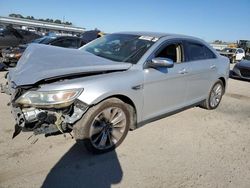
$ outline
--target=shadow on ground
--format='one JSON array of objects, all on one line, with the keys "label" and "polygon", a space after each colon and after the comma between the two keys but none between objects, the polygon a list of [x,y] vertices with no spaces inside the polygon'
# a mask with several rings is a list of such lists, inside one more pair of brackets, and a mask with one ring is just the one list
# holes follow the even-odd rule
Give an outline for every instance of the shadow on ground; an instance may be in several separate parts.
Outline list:
[{"label": "shadow on ground", "polygon": [[122,179],[123,173],[117,156],[115,151],[110,152],[106,154],[98,155],[93,155],[87,152],[85,148],[79,144],[75,144],[59,161],[51,170],[44,181],[42,186],[43,188],[50,187],[58,187],[62,188],[63,187],[67,188],[72,187],[79,187],[83,188],[96,187],[109,188],[113,184],[119,183]]}]

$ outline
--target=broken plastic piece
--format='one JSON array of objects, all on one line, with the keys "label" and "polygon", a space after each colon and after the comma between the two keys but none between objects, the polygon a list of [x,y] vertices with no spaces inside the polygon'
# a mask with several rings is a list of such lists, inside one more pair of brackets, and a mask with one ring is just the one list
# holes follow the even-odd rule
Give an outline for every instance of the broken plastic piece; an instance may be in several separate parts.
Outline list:
[{"label": "broken plastic piece", "polygon": [[13,140],[19,133],[20,135],[20,133],[22,129],[19,125],[18,127],[18,124],[15,124],[15,128],[12,138]]}]

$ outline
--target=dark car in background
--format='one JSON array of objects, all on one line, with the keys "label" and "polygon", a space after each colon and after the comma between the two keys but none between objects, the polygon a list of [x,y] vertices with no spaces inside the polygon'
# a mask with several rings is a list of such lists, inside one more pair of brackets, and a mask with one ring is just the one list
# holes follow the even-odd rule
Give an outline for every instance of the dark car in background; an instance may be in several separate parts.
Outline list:
[{"label": "dark car in background", "polygon": [[0,51],[5,48],[6,48],[19,45],[19,44],[23,44],[28,43],[34,40],[35,39],[40,38],[41,36],[33,32],[25,30],[20,29],[16,29],[12,27],[7,27],[0,30]]},{"label": "dark car in background", "polygon": [[243,79],[246,80],[250,80],[250,61],[248,60],[243,60],[239,62],[234,66],[234,67],[232,71],[230,72],[230,76],[233,78]]},{"label": "dark car in background", "polygon": [[[31,42],[32,43],[36,43],[50,45],[55,46],[68,48],[72,48],[76,49],[82,46],[85,43],[80,39],[82,38],[71,36],[44,36],[46,37],[39,38]],[[11,66],[11,67],[15,66],[22,54],[28,46],[30,44],[23,44],[25,45],[20,45],[16,47],[12,48],[9,48],[2,50],[2,62],[7,66]]]},{"label": "dark car in background", "polygon": [[81,38],[84,44],[86,44],[98,38],[103,36],[104,34],[99,30],[88,30],[90,31],[85,31],[81,36]]}]

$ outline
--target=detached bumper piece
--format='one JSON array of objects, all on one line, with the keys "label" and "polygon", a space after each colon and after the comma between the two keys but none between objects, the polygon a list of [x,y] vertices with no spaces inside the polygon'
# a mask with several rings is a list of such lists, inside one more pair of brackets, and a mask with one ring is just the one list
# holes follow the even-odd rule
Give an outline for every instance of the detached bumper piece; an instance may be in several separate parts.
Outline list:
[{"label": "detached bumper piece", "polygon": [[15,125],[14,132],[12,138],[13,139],[18,135],[19,135],[22,130],[22,128],[16,124]]},{"label": "detached bumper piece", "polygon": [[4,93],[10,95],[11,95],[8,87],[8,84],[0,84],[0,93]]},{"label": "detached bumper piece", "polygon": [[35,135],[41,134],[45,134],[46,137],[54,135],[63,134],[67,132],[71,132],[73,126],[83,115],[87,110],[88,106],[80,101],[76,100],[75,103],[70,106],[66,109],[57,110],[53,109],[46,110],[42,109],[33,108],[26,108],[20,109],[22,108],[12,106],[12,113],[16,121],[15,130],[14,135],[13,133],[13,138],[18,135],[21,131],[26,132],[33,131]]}]

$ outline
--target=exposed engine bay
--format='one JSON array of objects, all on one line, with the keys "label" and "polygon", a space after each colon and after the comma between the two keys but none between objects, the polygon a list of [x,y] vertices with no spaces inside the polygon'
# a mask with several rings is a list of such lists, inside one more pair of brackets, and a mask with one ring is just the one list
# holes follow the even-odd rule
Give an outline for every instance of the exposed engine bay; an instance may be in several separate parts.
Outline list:
[{"label": "exposed engine bay", "polygon": [[88,105],[81,101],[77,99],[69,103],[64,103],[62,106],[58,105],[54,107],[35,107],[27,105],[22,105],[17,103],[18,99],[24,94],[30,91],[36,90],[37,89],[30,86],[21,87],[14,89],[10,87],[10,83],[7,82],[5,85],[0,85],[1,92],[6,94],[11,95],[11,102],[7,105],[11,106],[11,112],[14,117],[16,122],[15,129],[13,134],[13,138],[15,137],[22,131],[24,132],[33,131],[35,135],[41,134],[45,134],[46,138],[48,136],[67,133],[67,132],[71,132],[73,126],[83,115],[88,109]]},{"label": "exposed engine bay", "polygon": [[17,123],[15,127],[15,132],[12,137],[14,137],[22,131],[33,131],[35,135],[40,134],[45,134],[45,136],[49,136],[62,133],[71,132],[73,124],[77,122],[83,115],[88,108],[82,101],[76,100],[73,104],[66,108],[62,109],[39,109],[31,107],[29,108],[23,108],[12,106],[12,113]]}]

